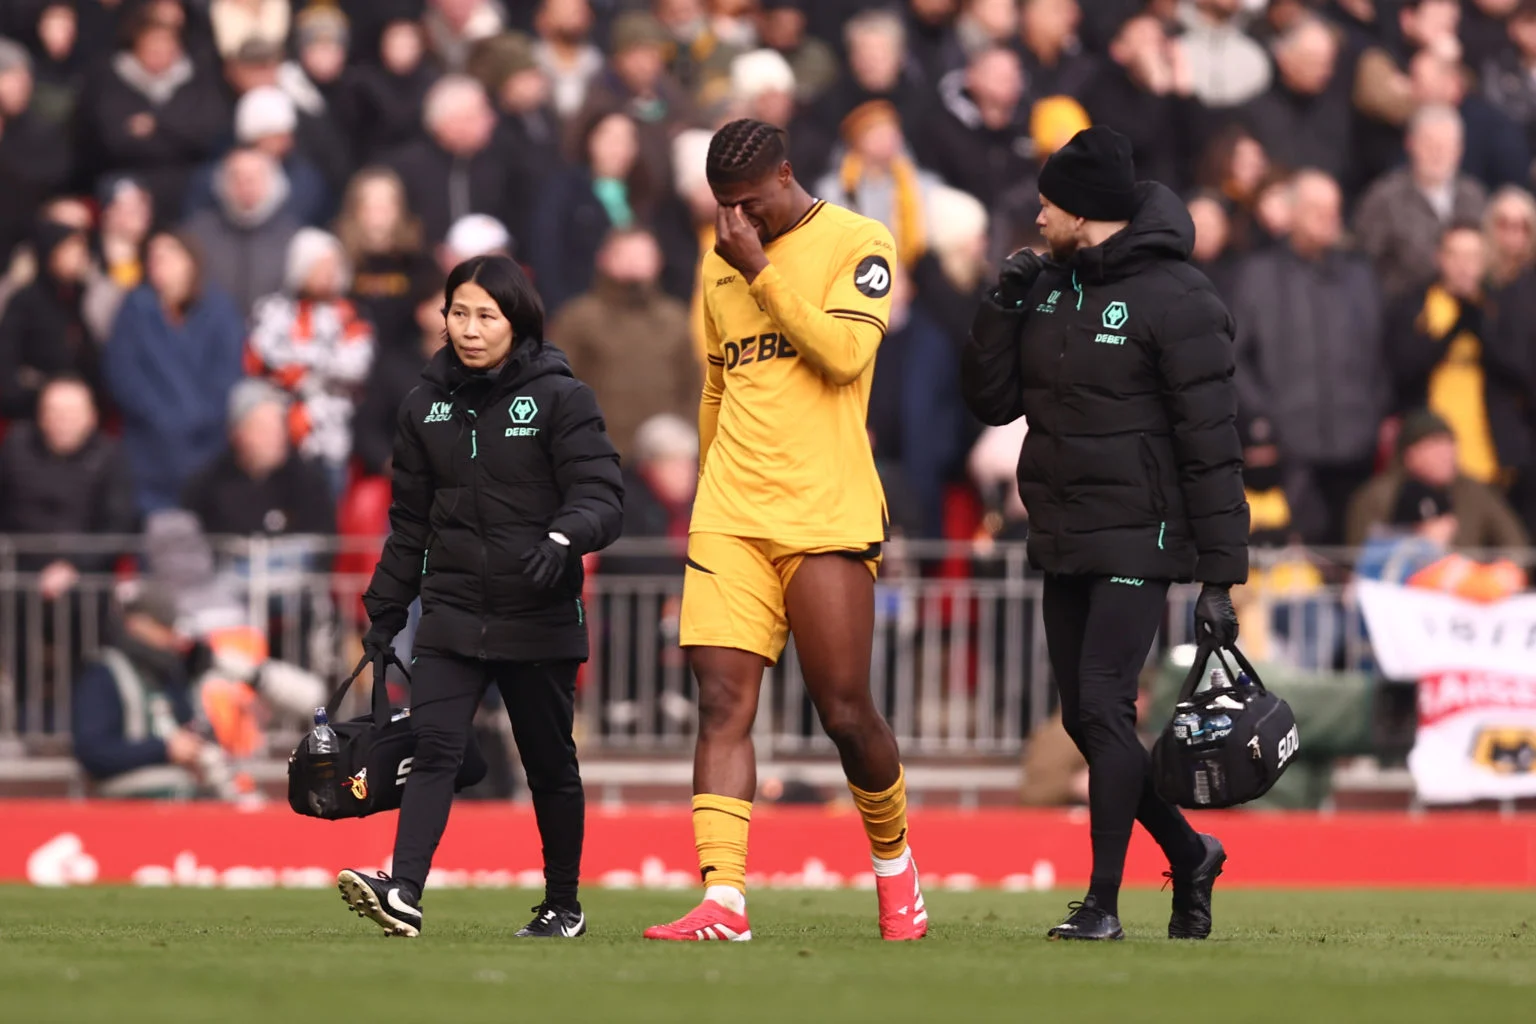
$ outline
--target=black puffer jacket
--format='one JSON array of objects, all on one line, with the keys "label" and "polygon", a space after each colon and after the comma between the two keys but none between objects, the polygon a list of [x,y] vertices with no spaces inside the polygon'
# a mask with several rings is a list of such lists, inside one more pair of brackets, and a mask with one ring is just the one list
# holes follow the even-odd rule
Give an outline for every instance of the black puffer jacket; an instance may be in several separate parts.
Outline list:
[{"label": "black puffer jacket", "polygon": [[[465,369],[449,346],[438,353],[423,372],[424,381],[402,404],[394,448],[391,532],[364,601],[371,619],[404,623],[405,609],[419,593],[423,604],[416,648],[459,657],[499,660],[585,659],[588,651],[580,556],[611,544],[621,532],[624,493],[618,460],[591,389],[573,378],[564,354],[552,346],[523,342],[499,374],[477,374]],[[566,573],[554,589],[540,590],[522,571],[523,555],[553,530],[571,540]]]},{"label": "black puffer jacket", "polygon": [[1098,246],[1079,251],[1066,267],[1047,266],[1019,309],[1002,309],[991,297],[982,304],[963,357],[962,384],[969,409],[985,423],[1000,425],[1026,415],[1029,429],[1017,469],[1021,496],[1030,516],[1030,561],[1044,572],[1237,583],[1247,579],[1248,512],[1241,476],[1242,455],[1237,431],[1231,318],[1204,276],[1188,263],[1195,232],[1183,204],[1163,185],[1147,182],[1138,186],[1138,211],[1128,227]]}]

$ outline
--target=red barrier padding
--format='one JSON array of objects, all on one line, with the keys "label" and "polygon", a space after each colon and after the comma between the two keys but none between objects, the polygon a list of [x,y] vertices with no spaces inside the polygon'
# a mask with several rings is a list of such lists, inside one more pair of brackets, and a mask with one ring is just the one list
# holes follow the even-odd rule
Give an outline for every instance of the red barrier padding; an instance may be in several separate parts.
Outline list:
[{"label": "red barrier padding", "polygon": [[[0,881],[55,885],[106,883],[251,887],[318,887],[331,884],[336,869],[387,867],[395,821],[393,812],[360,821],[325,822],[299,817],[281,806],[246,812],[227,805],[30,801],[0,801]],[[1416,816],[1368,813],[1327,815],[1216,813],[1195,815],[1196,827],[1219,834],[1230,853],[1223,886],[1387,887],[1446,886],[1518,887],[1536,885],[1536,817],[1465,813]],[[912,817],[912,841],[926,883],[936,887],[1081,888],[1089,873],[1087,815],[1064,811],[918,811]],[[753,816],[749,870],[754,885],[828,887],[871,884],[867,849],[859,819],[851,811],[759,806]],[[588,884],[615,887],[695,887],[698,883],[687,807],[589,808],[583,875]],[[432,885],[542,885],[537,835],[531,809],[459,802],[438,853]],[[1152,842],[1138,831],[1128,859],[1127,884],[1156,885],[1165,866]]]}]

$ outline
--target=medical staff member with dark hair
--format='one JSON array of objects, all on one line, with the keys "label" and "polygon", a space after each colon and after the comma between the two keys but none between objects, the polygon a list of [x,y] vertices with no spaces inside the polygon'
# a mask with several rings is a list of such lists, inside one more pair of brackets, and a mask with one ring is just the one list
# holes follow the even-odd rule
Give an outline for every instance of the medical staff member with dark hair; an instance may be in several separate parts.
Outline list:
[{"label": "medical staff member with dark hair", "polygon": [[452,804],[455,771],[465,750],[473,716],[488,685],[496,685],[504,699],[532,795],[545,860],[546,897],[519,936],[574,938],[587,928],[577,895],[584,825],[584,797],[572,732],[577,666],[589,656],[581,557],[611,544],[621,532],[623,496],[619,461],[592,391],[574,378],[563,353],[544,342],[544,305],[522,271],[507,257],[489,256],[458,264],[446,282],[444,313],[449,344],[434,357],[401,408],[394,450],[391,531],[364,601],[372,623],[362,643],[369,655],[382,656],[406,622],[408,606],[419,595],[423,611],[414,644],[411,719],[417,744],[399,815],[391,876],[343,870],[337,884],[349,906],[395,935],[416,937],[423,926],[421,895]]}]

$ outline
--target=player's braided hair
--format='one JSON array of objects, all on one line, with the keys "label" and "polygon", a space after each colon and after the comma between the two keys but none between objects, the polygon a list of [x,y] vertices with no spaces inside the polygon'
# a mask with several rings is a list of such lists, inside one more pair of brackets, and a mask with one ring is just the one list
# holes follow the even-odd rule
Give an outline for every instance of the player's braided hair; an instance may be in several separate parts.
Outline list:
[{"label": "player's braided hair", "polygon": [[757,180],[779,166],[788,157],[784,130],[764,122],[750,119],[740,119],[728,123],[718,130],[711,139],[706,162],[707,179],[712,184],[729,184]]}]

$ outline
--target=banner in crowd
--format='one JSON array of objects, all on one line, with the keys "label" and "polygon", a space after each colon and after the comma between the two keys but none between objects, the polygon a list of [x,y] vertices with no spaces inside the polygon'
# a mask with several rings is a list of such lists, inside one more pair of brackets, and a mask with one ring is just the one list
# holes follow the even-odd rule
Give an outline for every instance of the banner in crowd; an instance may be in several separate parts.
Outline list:
[{"label": "banner in crowd", "polygon": [[1418,680],[1418,730],[1408,764],[1420,798],[1427,803],[1451,803],[1536,796],[1536,596],[1521,596],[1490,604],[1477,604],[1443,594],[1364,580],[1358,584],[1361,605],[1377,661],[1386,678]]},{"label": "banner in crowd", "polygon": [[[154,887],[329,888],[341,868],[388,869],[396,814],[333,823],[297,816],[280,804],[247,811],[225,804],[0,800],[0,881],[46,886],[125,884]],[[1196,827],[1219,835],[1230,853],[1223,886],[1536,886],[1536,816],[1268,813],[1202,812],[1192,815]],[[932,891],[995,887],[1016,891],[1081,888],[1090,873],[1088,818],[1081,810],[919,810],[913,815],[912,834],[925,885]],[[846,810],[760,806],[754,811],[749,883],[758,888],[873,888],[867,846],[857,814]],[[595,888],[696,889],[699,885],[689,813],[684,807],[589,808],[582,875]],[[439,848],[430,885],[441,888],[542,887],[538,836],[532,810],[516,805],[459,803]],[[1157,886],[1167,866],[1154,844],[1138,830],[1127,862],[1127,885]]]}]

